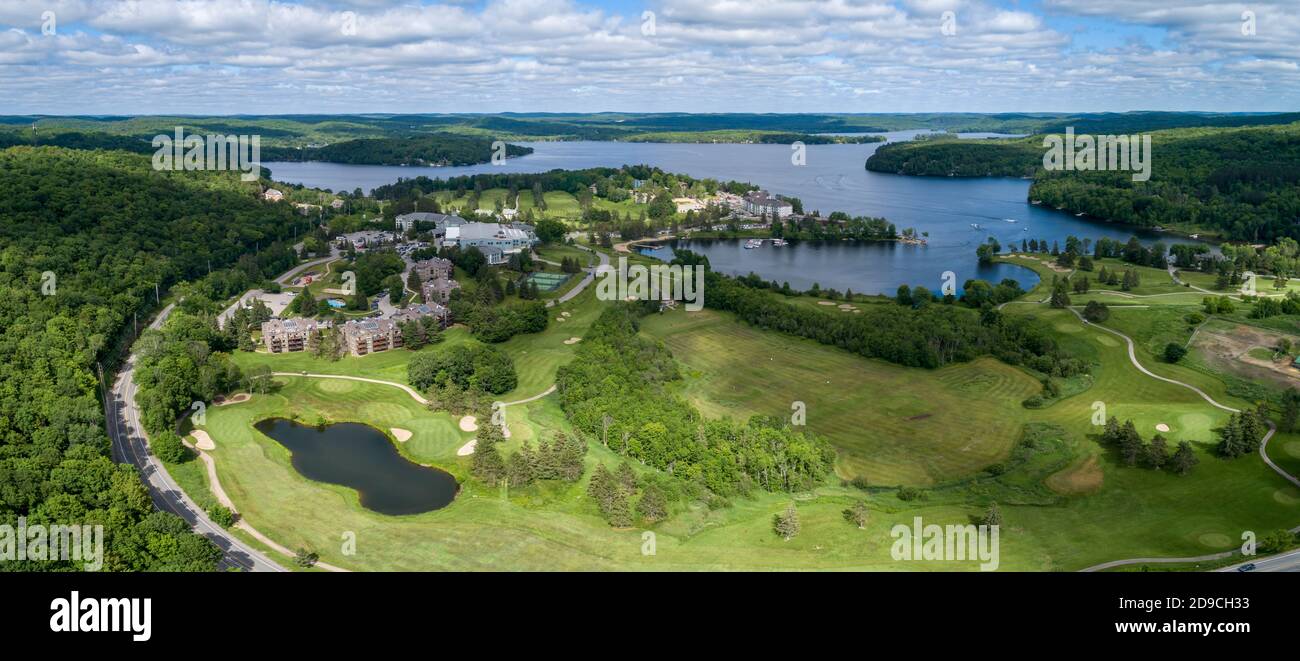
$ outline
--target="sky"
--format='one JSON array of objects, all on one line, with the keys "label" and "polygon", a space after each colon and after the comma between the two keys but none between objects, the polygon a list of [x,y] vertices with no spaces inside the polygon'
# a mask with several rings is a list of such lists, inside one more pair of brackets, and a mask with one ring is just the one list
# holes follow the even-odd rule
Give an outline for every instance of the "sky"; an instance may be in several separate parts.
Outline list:
[{"label": "sky", "polygon": [[0,114],[79,114],[83,115],[514,112],[1087,112],[1143,110],[1300,111],[1300,0],[1270,0],[1243,3],[1190,0],[574,0],[344,0],[316,2],[268,0],[0,0]]}]

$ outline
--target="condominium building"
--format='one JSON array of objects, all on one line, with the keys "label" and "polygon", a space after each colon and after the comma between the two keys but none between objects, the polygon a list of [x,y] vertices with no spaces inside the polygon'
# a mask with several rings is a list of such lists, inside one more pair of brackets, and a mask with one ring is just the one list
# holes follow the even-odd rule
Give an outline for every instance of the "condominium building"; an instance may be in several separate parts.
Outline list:
[{"label": "condominium building", "polygon": [[274,319],[263,322],[261,327],[262,339],[269,352],[274,353],[301,351],[314,345],[319,331],[330,326],[329,322],[302,318],[291,318],[289,319]]},{"label": "condominium building", "polygon": [[453,279],[445,278],[436,278],[431,280],[427,280],[422,283],[422,293],[426,303],[434,303],[445,305],[450,301],[451,292],[456,289],[460,289],[459,283]]},{"label": "condominium building", "polygon": [[793,211],[791,203],[771,195],[765,190],[747,192],[744,198],[745,212],[755,215],[766,215],[780,218],[790,215]]},{"label": "condominium building", "polygon": [[361,356],[402,346],[402,338],[395,322],[389,319],[368,319],[347,321],[342,328],[342,334],[348,350],[355,356]]}]

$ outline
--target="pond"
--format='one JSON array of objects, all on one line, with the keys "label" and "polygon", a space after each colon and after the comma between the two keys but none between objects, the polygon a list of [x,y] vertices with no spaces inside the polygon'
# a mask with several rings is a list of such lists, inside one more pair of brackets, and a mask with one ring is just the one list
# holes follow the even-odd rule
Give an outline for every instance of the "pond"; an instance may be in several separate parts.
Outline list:
[{"label": "pond", "polygon": [[387,515],[410,515],[439,509],[451,503],[460,488],[454,477],[444,471],[416,464],[401,456],[389,438],[373,427],[356,423],[337,423],[318,428],[286,419],[272,418],[254,424],[257,430],[281,444],[291,452],[293,468],[306,478],[356,489],[363,507]]}]

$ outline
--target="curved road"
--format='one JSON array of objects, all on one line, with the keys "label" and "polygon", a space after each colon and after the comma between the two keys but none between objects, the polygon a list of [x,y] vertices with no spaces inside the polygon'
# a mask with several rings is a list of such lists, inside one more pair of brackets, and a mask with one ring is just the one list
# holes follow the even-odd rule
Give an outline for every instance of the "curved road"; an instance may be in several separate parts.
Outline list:
[{"label": "curved road", "polygon": [[[1126,342],[1128,355],[1132,365],[1145,375],[1158,380],[1189,389],[1217,408],[1234,413],[1240,413],[1238,409],[1219,403],[1202,390],[1190,384],[1161,376],[1152,372],[1143,366],[1136,358],[1134,341],[1126,335],[1116,330],[1087,321],[1078,310],[1072,307],[1070,309],[1084,325],[1104,330],[1121,338]],[[1085,568],[1082,572],[1092,572],[1125,565],[1149,563],[1169,563],[1200,562],[1218,560],[1233,556],[1232,551],[1185,558],[1135,558],[1112,561]],[[1259,449],[1259,453],[1265,464],[1294,485],[1300,488],[1300,479],[1291,475],[1273,462],[1266,452],[1267,444],[1276,432],[1276,426],[1268,420],[1269,430],[1262,439]],[[1300,562],[1300,550],[1288,556],[1294,556],[1289,563],[1279,563],[1279,568],[1290,567],[1294,570]],[[1292,531],[1300,530],[1300,526]]]},{"label": "curved road", "polygon": [[559,297],[547,303],[547,307],[551,307],[558,303],[563,303],[572,299],[581,293],[594,279],[596,273],[600,267],[609,265],[609,257],[604,253],[599,251],[595,251],[587,247],[574,244],[580,249],[595,253],[598,257],[599,261],[599,265],[594,268],[584,269],[587,275],[575,287]]},{"label": "curved road", "polygon": [[[157,459],[149,451],[138,408],[135,404],[136,387],[133,376],[138,353],[132,353],[118,374],[105,404],[106,423],[112,443],[112,456],[115,461],[133,464],[139,471],[157,509],[179,515],[198,533],[215,543],[223,552],[220,568],[227,569],[236,567],[248,571],[287,571],[283,567],[271,560],[259,551],[249,546],[212,521],[183,491],[170,477]],[[157,329],[164,323],[174,308],[174,304],[168,304],[150,325],[149,329]]]}]

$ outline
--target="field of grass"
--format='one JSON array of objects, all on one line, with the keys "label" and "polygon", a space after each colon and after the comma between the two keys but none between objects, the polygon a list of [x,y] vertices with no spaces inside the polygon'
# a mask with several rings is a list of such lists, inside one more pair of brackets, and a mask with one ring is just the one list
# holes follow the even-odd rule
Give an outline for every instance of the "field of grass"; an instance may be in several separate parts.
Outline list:
[{"label": "field of grass", "polygon": [[707,310],[696,313],[654,315],[644,320],[643,331],[664,341],[691,374],[684,394],[708,416],[746,419],[752,415],[789,416],[793,401],[806,404],[808,429],[829,439],[839,452],[837,471],[844,478],[865,477],[871,485],[929,485],[970,476],[1006,458],[1020,433],[1020,401],[1040,390],[1038,381],[995,360],[981,360],[932,372],[860,358],[809,340],[782,337],[733,322],[728,315]]},{"label": "field of grass", "polygon": [[[417,432],[401,449],[411,460],[437,465],[464,480],[470,459],[454,456],[465,439],[446,414],[426,411],[398,389],[377,385],[283,377],[280,390],[247,403],[209,409],[207,427],[219,447],[214,452],[223,484],[250,523],[285,546],[316,549],[325,561],[354,569],[844,569],[971,570],[973,563],[898,563],[889,556],[889,527],[921,515],[928,523],[966,523],[994,500],[1002,506],[1002,569],[1074,569],[1125,557],[1198,555],[1234,548],[1243,530],[1262,532],[1295,525],[1300,516],[1300,493],[1253,455],[1230,461],[1212,456],[1213,432],[1228,416],[1185,388],[1151,379],[1131,366],[1122,340],[1100,329],[1086,327],[1069,311],[1022,303],[1005,308],[1007,314],[1032,315],[1053,331],[1065,352],[1093,363],[1094,376],[1045,409],[1024,409],[1019,402],[1039,389],[1034,378],[990,359],[930,371],[902,368],[783,335],[753,329],[715,311],[666,313],[645,318],[642,331],[667,343],[684,368],[680,392],[708,416],[790,415],[793,401],[805,402],[809,429],[827,437],[839,450],[838,478],[865,476],[872,486],[866,491],[841,485],[836,477],[811,492],[736,498],[731,507],[712,511],[700,503],[676,503],[671,517],[655,526],[657,554],[643,557],[641,530],[611,530],[585,496],[585,485],[548,484],[504,493],[467,480],[455,503],[440,511],[408,517],[388,517],[362,509],[351,490],[310,482],[293,471],[282,447],[251,428],[260,418],[293,413],[305,420],[358,421]],[[543,392],[575,349],[562,340],[582,334],[603,305],[588,292],[553,313],[548,331],[504,342],[520,373],[520,387],[501,399],[509,401]],[[1249,406],[1213,371],[1195,364],[1161,364],[1152,353],[1167,336],[1178,335],[1189,305],[1113,311],[1109,325],[1138,338],[1138,358],[1149,370],[1194,384],[1228,406]],[[1148,440],[1159,423],[1168,424],[1170,441],[1192,440],[1200,463],[1188,477],[1123,465],[1113,450],[1100,446],[1092,419],[1098,403],[1121,420],[1131,419]],[[235,354],[241,365],[265,360],[278,370],[348,373],[404,382],[408,351],[398,351],[330,363],[302,355]],[[553,397],[508,409],[512,448],[569,428]],[[1270,445],[1270,457],[1293,472],[1300,471],[1300,435],[1282,433]],[[771,533],[771,517],[794,500],[804,529],[788,543]],[[856,499],[867,500],[872,516],[867,531],[846,523],[840,512]],[[924,485],[925,499],[902,502],[889,484]],[[357,556],[338,553],[342,531],[358,533]],[[587,463],[620,461],[597,444],[591,447]],[[444,344],[426,351],[474,340],[462,329],[452,329]],[[998,475],[984,470],[996,462],[1007,469]],[[185,487],[204,476],[185,474]]]}]

